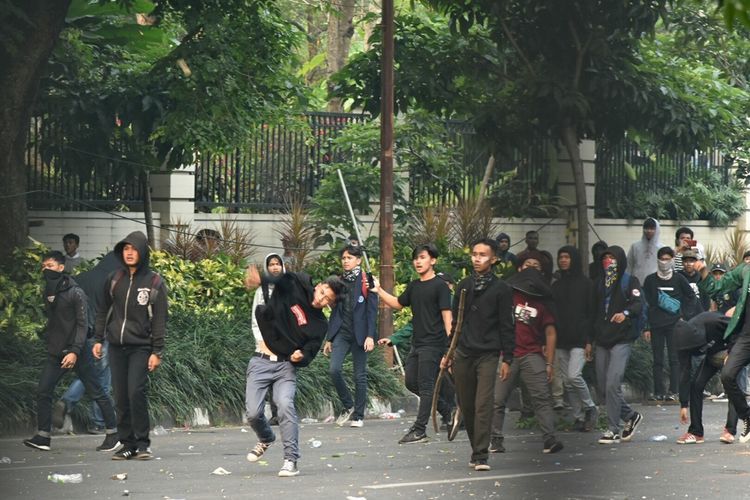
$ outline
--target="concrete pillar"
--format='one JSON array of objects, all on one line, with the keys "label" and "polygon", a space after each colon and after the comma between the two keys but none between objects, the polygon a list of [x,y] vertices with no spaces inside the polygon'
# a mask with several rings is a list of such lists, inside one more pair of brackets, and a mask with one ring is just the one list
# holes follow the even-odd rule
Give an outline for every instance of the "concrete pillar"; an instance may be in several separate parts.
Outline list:
[{"label": "concrete pillar", "polygon": [[193,223],[195,208],[194,200],[195,192],[195,166],[187,166],[174,171],[151,174],[151,188],[153,211],[161,213],[161,233],[157,232],[156,236],[160,244],[170,237],[170,229],[179,227],[186,228],[190,227]]},{"label": "concrete pillar", "polygon": [[[558,148],[557,164],[558,176],[558,194],[561,206],[567,209],[568,226],[566,230],[566,240],[571,244],[577,244],[577,236],[579,228],[575,212],[575,185],[571,162],[564,146],[560,144]],[[584,180],[586,188],[586,201],[589,221],[593,224],[594,216],[595,188],[595,172],[596,142],[591,140],[583,140],[579,145],[579,153],[583,164]],[[596,236],[591,232],[589,238],[590,242],[597,241]],[[589,249],[583,249],[581,254],[587,253]]]}]

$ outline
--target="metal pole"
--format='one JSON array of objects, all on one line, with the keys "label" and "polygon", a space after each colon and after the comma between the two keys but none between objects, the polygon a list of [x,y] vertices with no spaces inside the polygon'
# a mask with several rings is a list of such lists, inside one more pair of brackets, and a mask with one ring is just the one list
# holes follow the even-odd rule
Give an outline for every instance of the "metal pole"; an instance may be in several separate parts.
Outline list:
[{"label": "metal pole", "polygon": [[339,168],[337,172],[342,189],[352,222],[354,230],[362,250],[366,270],[369,276],[371,272],[369,261],[363,244],[364,242],[361,236],[358,223],[353,210],[343,176]]},{"label": "metal pole", "polygon": [[[381,162],[380,231],[381,268],[380,273],[380,282],[383,289],[392,293],[394,286],[393,250],[393,155],[394,93],[394,0],[382,0],[382,7],[383,51],[382,70],[381,115]],[[389,337],[393,332],[393,311],[380,301],[379,338]]]}]

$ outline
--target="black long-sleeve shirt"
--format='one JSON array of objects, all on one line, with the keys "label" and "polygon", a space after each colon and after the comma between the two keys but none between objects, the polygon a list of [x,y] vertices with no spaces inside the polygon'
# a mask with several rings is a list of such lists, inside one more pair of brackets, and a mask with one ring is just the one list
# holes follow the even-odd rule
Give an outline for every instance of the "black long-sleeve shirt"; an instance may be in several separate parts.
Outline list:
[{"label": "black long-sleeve shirt", "polygon": [[469,277],[461,281],[456,288],[453,304],[453,328],[455,332],[458,315],[458,308],[462,289],[466,289],[466,295],[463,322],[457,348],[462,353],[468,356],[477,356],[487,353],[502,353],[503,361],[511,362],[515,343],[515,334],[513,318],[513,297],[512,290],[508,284],[493,275],[487,287],[480,291],[474,290],[474,279]]}]

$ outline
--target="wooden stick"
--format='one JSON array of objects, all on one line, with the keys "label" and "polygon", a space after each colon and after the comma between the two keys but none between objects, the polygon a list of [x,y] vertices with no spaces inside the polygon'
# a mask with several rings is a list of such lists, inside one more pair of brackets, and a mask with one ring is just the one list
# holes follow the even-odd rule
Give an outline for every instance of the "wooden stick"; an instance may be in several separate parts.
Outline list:
[{"label": "wooden stick", "polygon": [[[456,327],[451,340],[450,346],[445,356],[448,361],[452,360],[454,356],[462,326],[464,314],[465,299],[466,293],[466,289],[462,289],[460,294]],[[437,421],[437,407],[442,381],[447,369],[442,367],[441,368],[435,383],[432,401],[431,410],[432,419],[435,432],[439,432],[439,425]]]}]

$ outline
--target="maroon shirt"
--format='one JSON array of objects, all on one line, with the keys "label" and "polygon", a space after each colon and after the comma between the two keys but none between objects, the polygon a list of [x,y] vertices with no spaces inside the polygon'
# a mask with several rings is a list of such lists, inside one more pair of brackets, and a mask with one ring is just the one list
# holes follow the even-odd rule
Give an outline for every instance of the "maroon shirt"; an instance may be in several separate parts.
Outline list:
[{"label": "maroon shirt", "polygon": [[542,353],[542,348],[546,340],[545,331],[546,326],[555,324],[555,318],[551,311],[540,301],[534,298],[515,290],[513,294],[515,326],[515,348],[513,352],[513,357],[521,357],[533,353]]}]

